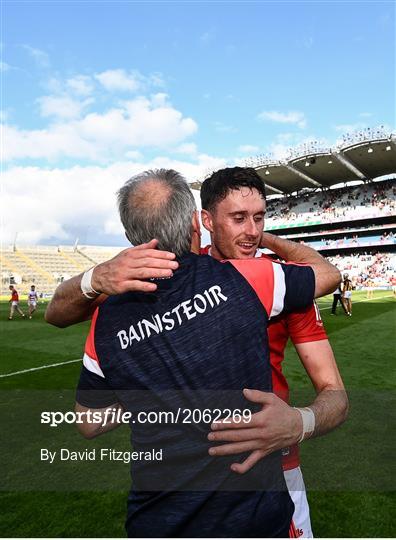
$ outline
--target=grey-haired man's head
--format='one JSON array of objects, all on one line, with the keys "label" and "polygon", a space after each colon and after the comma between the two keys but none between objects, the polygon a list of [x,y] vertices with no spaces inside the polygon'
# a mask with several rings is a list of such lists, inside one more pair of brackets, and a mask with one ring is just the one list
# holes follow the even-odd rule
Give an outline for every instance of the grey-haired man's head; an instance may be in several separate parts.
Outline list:
[{"label": "grey-haired man's head", "polygon": [[158,248],[171,251],[180,257],[190,252],[193,228],[192,222],[196,207],[193,195],[185,179],[178,172],[168,169],[146,170],[128,180],[118,193],[118,204],[120,216],[127,237],[133,245],[137,245],[148,242],[154,238],[158,239]]}]

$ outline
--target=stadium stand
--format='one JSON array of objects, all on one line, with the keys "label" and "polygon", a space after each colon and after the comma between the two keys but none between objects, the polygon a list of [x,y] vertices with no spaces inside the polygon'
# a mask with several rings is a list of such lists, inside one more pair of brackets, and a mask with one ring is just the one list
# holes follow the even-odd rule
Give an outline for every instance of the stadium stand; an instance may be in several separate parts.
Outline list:
[{"label": "stadium stand", "polygon": [[[265,183],[268,196],[265,229],[272,233],[310,245],[334,262],[342,272],[348,272],[357,288],[364,287],[366,279],[373,280],[377,287],[389,287],[392,277],[396,276],[395,248],[396,242],[396,178],[391,176],[396,174],[396,136],[388,133],[382,126],[345,135],[334,149],[316,141],[290,150],[289,155],[284,161],[276,161],[270,156],[259,156],[246,162],[246,166],[254,166]],[[1,293],[8,292],[9,283],[20,284],[19,288],[22,295],[34,282],[38,291],[48,295],[53,293],[58,283],[116,255],[123,247],[76,246],[36,246],[32,247],[12,246],[1,249]],[[200,181],[190,184],[191,189],[200,189]]]},{"label": "stadium stand", "polygon": [[245,165],[254,166],[266,185],[268,196],[265,229],[274,234],[311,245],[337,265],[342,272],[349,273],[356,287],[364,288],[367,280],[374,281],[376,288],[390,288],[391,280],[396,276],[395,247],[396,225],[396,163],[396,136],[382,127],[370,128],[344,135],[333,149],[318,141],[314,141],[298,148],[290,149],[288,156],[283,160],[277,161],[270,156],[251,157]]},{"label": "stadium stand", "polygon": [[19,284],[22,293],[27,291],[31,284],[35,284],[37,291],[46,295],[51,295],[60,282],[84,271],[96,264],[113,257],[124,248],[117,247],[83,246],[78,247],[66,246],[27,246],[21,247],[12,246],[2,249],[1,260],[2,278],[1,282],[2,294],[7,293],[9,283]]},{"label": "stadium stand", "polygon": [[391,253],[378,253],[373,253],[357,254],[353,254],[346,256],[338,255],[334,257],[329,257],[330,261],[337,266],[341,273],[348,273],[348,274],[356,288],[360,289],[365,287],[367,280],[373,280],[375,288],[384,289],[390,288],[391,278],[396,275],[396,255]]},{"label": "stadium stand", "polygon": [[280,199],[269,199],[267,206],[266,226],[268,230],[284,227],[313,225],[337,222],[347,222],[357,220],[394,216],[396,212],[396,204],[395,200],[396,190],[395,180],[388,180],[383,182],[354,186],[317,192],[307,192],[296,197],[284,197]]}]

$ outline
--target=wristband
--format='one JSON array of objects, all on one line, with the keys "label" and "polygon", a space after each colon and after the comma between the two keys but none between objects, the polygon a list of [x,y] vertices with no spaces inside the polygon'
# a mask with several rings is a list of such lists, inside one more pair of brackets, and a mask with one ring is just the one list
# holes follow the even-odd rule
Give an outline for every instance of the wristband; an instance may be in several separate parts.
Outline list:
[{"label": "wristband", "polygon": [[313,433],[315,428],[315,415],[311,408],[308,407],[300,408],[295,407],[295,409],[299,411],[302,417],[303,429],[301,437],[299,443],[305,439],[310,437]]},{"label": "wristband", "polygon": [[81,290],[84,296],[89,299],[93,299],[100,294],[100,293],[94,290],[92,286],[92,276],[93,272],[96,267],[97,266],[93,266],[93,267],[86,271],[83,275],[81,281]]}]

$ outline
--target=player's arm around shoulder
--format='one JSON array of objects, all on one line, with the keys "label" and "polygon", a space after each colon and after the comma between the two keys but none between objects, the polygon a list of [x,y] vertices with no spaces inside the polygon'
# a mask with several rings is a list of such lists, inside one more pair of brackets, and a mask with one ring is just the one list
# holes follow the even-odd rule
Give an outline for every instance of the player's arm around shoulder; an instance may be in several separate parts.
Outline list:
[{"label": "player's arm around shoulder", "polygon": [[124,250],[112,259],[97,265],[93,268],[60,284],[56,290],[54,296],[48,306],[45,315],[46,321],[58,327],[66,327],[89,319],[99,303],[109,295],[121,294],[129,291],[152,292],[156,291],[157,285],[149,280],[155,278],[171,277],[178,264],[173,253],[155,249],[158,243],[156,239],[146,244]]},{"label": "player's arm around shoulder", "polygon": [[309,247],[277,236],[269,233],[263,232],[262,234],[260,247],[270,249],[280,257],[286,261],[308,265],[312,268],[315,276],[315,290],[314,297],[317,298],[333,292],[337,287],[341,280],[341,275],[338,269],[326,259],[320,255],[317,251]]}]

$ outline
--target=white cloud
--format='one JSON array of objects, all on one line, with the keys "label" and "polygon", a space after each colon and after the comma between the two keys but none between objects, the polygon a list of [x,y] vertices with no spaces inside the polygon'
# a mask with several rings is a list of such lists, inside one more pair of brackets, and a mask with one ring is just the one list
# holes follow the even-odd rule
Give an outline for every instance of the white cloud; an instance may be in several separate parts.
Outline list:
[{"label": "white cloud", "polygon": [[136,72],[128,72],[123,69],[115,69],[111,70],[108,70],[101,73],[95,75],[95,77],[103,86],[106,90],[111,91],[131,91],[133,92],[139,89],[141,85],[141,76]]},{"label": "white cloud", "polygon": [[307,121],[304,113],[297,111],[292,111],[284,113],[277,111],[263,111],[258,115],[258,119],[264,121],[272,121],[277,123],[288,124],[293,124],[297,126],[302,129],[306,127]]},{"label": "white cloud", "polygon": [[94,87],[93,86],[91,77],[82,75],[78,75],[68,79],[66,82],[67,87],[74,93],[78,95],[85,96],[90,95],[93,91]]},{"label": "white cloud", "polygon": [[0,72],[5,72],[9,70],[10,68],[11,70],[11,66],[5,62],[1,61],[0,62]]},{"label": "white cloud", "polygon": [[197,145],[194,143],[183,143],[175,149],[175,153],[176,152],[180,154],[184,154],[194,156],[197,154],[198,148],[197,150]]},{"label": "white cloud", "polygon": [[140,152],[136,150],[130,150],[132,151],[128,151],[125,153],[125,157],[134,161],[141,161],[143,158],[143,154]]},{"label": "white cloud", "polygon": [[373,116],[373,113],[367,112],[363,112],[358,115],[363,118],[368,118]]},{"label": "white cloud", "polygon": [[68,169],[45,169],[38,167],[12,167],[3,174],[3,216],[2,241],[6,244],[12,242],[17,232],[19,244],[41,243],[50,237],[56,238],[59,243],[70,244],[76,239],[66,232],[71,229],[80,229],[80,243],[97,243],[99,236],[105,244],[107,235],[124,234],[116,209],[116,192],[127,179],[143,170],[162,167],[175,169],[181,172],[189,182],[202,178],[206,171],[225,167],[227,162],[223,159],[203,154],[198,156],[196,163],[174,160],[164,157],[159,157],[149,162],[140,162],[132,163],[125,161],[119,162],[106,167],[92,166],[83,167],[75,166]]},{"label": "white cloud", "polygon": [[127,71],[123,69],[111,69],[94,75],[95,79],[109,92],[134,92],[153,87],[161,88],[165,87],[165,82],[161,73],[155,72],[146,76],[135,70]]},{"label": "white cloud", "polygon": [[53,96],[49,95],[38,98],[37,102],[39,103],[40,108],[40,112],[43,117],[55,117],[63,119],[69,119],[78,118],[81,114],[84,108],[91,104],[93,100],[89,98],[83,101],[79,101],[66,95],[62,96]]},{"label": "white cloud", "polygon": [[[55,160],[64,157],[103,161],[122,158],[127,152],[146,147],[166,148],[179,144],[197,131],[197,124],[193,119],[185,117],[168,102],[164,94],[158,94],[148,98],[140,97],[123,103],[117,108],[111,109],[102,113],[92,112],[79,119],[72,119],[73,115],[77,114],[86,103],[78,105],[69,101],[68,118],[62,123],[51,124],[43,130],[22,130],[14,126],[4,126],[4,140],[3,159],[7,161],[26,158]],[[59,114],[60,97],[40,102],[46,114]]]},{"label": "white cloud", "polygon": [[44,51],[37,48],[32,47],[29,45],[22,45],[22,46],[29,54],[35,61],[39,66],[44,68],[49,67],[50,63],[49,59],[49,55]]},{"label": "white cloud", "polygon": [[258,146],[250,145],[246,144],[248,145],[242,145],[238,147],[238,151],[244,153],[256,153],[259,151],[259,147]]}]

